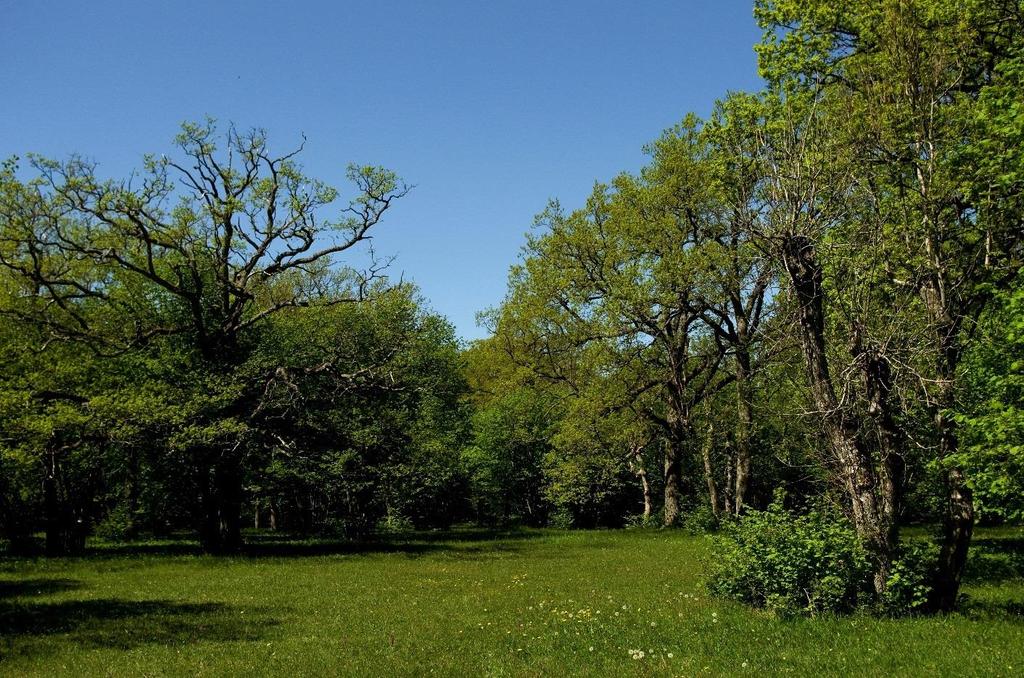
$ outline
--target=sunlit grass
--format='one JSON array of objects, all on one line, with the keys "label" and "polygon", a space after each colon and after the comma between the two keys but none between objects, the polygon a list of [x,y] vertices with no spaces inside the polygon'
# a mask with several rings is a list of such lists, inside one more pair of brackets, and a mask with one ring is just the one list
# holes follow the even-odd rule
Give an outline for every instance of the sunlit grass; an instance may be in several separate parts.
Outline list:
[{"label": "sunlit grass", "polygon": [[782,620],[707,596],[702,581],[709,540],[674,531],[563,532],[525,531],[500,535],[472,532],[391,540],[357,547],[322,542],[258,543],[246,557],[218,558],[196,555],[190,545],[172,542],[99,550],[79,560],[0,560],[0,673],[16,675],[225,675],[555,675],[1003,675],[1024,674],[1024,582],[1020,580],[1024,534],[1003,531],[980,544],[966,591],[971,600],[964,613],[948,617],[889,620],[866,617]]}]

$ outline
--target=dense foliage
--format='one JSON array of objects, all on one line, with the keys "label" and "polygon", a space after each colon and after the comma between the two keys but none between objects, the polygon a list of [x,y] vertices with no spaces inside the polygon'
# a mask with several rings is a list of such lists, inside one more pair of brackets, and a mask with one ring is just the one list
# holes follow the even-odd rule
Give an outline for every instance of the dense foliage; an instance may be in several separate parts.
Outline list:
[{"label": "dense foliage", "polygon": [[[210,552],[235,551],[245,524],[279,530],[362,535],[375,530],[446,527],[458,522],[574,527],[731,526],[713,586],[723,594],[784,612],[842,611],[867,602],[885,611],[950,610],[957,605],[975,524],[1024,518],[1024,277],[1024,10],[1018,0],[851,0],[756,0],[753,11],[764,32],[756,49],[764,90],[723,96],[705,121],[690,114],[649,144],[647,165],[596,184],[586,203],[569,209],[554,200],[539,214],[501,304],[481,315],[492,336],[464,347],[411,285],[392,282],[365,242],[407,188],[394,173],[378,167],[350,167],[352,198],[302,173],[296,151],[274,156],[263,132],[186,123],[171,156],[148,156],[130,180],[103,180],[83,158],[9,160],[0,169],[0,498],[0,529],[11,550],[32,550],[41,531],[51,554],[81,549],[89,533],[121,538],[191,529]],[[900,530],[913,522],[939,526],[935,549],[906,542]],[[828,507],[802,516],[769,505],[779,489],[798,506]]]},{"label": "dense foliage", "polygon": [[781,614],[843,612],[855,609],[870,592],[871,569],[869,558],[855,532],[848,523],[815,511],[795,516],[774,503],[765,512],[752,511],[742,516],[730,530],[729,538],[720,539],[718,551],[713,555],[710,588],[712,592]]},{"label": "dense foliage", "polygon": [[100,180],[90,165],[76,158],[62,163],[31,157],[36,176],[23,181],[13,161],[3,169],[1,249],[4,371],[0,375],[3,479],[0,525],[13,549],[32,548],[32,533],[44,529],[49,553],[80,549],[90,530],[117,537],[195,528],[208,551],[234,550],[240,543],[242,521],[300,532],[329,530],[361,534],[396,516],[419,527],[445,525],[467,516],[466,477],[459,455],[468,434],[459,349],[450,324],[428,311],[411,285],[387,283],[380,262],[370,259],[364,270],[341,266],[334,257],[358,245],[405,189],[393,174],[378,168],[350,168],[357,196],[334,216],[326,214],[338,192],[302,174],[292,155],[272,156],[262,132],[218,134],[214,126],[187,124],[176,141],[184,160],[147,158],[140,184]]},{"label": "dense foliage", "polygon": [[[766,88],[757,94],[733,93],[722,99],[706,121],[689,115],[648,147],[650,162],[640,171],[597,185],[585,205],[571,211],[554,202],[540,216],[502,305],[490,313],[492,351],[503,351],[522,372],[503,389],[544,388],[563,403],[552,441],[558,463],[549,483],[564,504],[584,495],[612,509],[624,490],[649,506],[652,482],[628,486],[614,469],[633,454],[662,469],[657,480],[663,525],[741,520],[720,590],[759,605],[809,611],[848,609],[859,603],[852,590],[829,588],[853,577],[849,560],[824,558],[821,572],[804,572],[798,563],[823,556],[818,546],[862,553],[872,602],[887,610],[955,608],[975,522],[1019,520],[1020,465],[1019,307],[1024,240],[1020,146],[1024,107],[1020,82],[1024,12],[1019,2],[951,2],[940,0],[835,3],[813,0],[760,0],[753,9],[765,33],[756,49]],[[842,514],[854,536],[839,549],[818,516],[745,513],[766,506],[776,488],[804,505],[827,505]],[[936,554],[922,558],[901,539],[901,526],[917,522],[941,525]],[[766,567],[782,553],[795,561],[791,572]],[[585,485],[583,495],[560,477],[568,469]],[[619,421],[611,435],[596,423]]]}]

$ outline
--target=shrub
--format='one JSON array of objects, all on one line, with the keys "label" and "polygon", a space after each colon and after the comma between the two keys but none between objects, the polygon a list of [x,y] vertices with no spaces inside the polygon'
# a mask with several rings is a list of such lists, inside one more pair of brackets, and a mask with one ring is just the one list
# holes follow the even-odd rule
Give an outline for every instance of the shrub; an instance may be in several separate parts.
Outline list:
[{"label": "shrub", "polygon": [[855,532],[846,522],[816,511],[799,516],[787,512],[777,502],[764,512],[750,511],[728,528],[724,536],[717,538],[709,586],[712,593],[785,615],[851,611],[868,598],[871,575],[870,560]]},{"label": "shrub", "polygon": [[926,609],[932,590],[931,584],[936,564],[937,552],[934,544],[924,541],[912,541],[903,543],[897,559],[893,562],[883,595],[879,601],[880,612],[894,616],[898,616],[922,612]]},{"label": "shrub", "polygon": [[549,515],[548,526],[557,529],[571,529],[575,527],[573,514],[565,509],[557,509]]},{"label": "shrub", "polygon": [[624,527],[628,529],[634,529],[657,528],[662,526],[662,516],[660,512],[653,512],[649,515],[645,517],[642,513],[627,515],[624,522]]},{"label": "shrub", "polygon": [[129,541],[136,537],[136,528],[134,516],[126,506],[119,504],[96,526],[93,533],[98,537],[110,541]]},{"label": "shrub", "polygon": [[380,520],[377,526],[377,531],[381,533],[396,534],[409,532],[415,529],[413,521],[394,510],[389,510],[385,516]]},{"label": "shrub", "polygon": [[685,530],[693,534],[710,534],[718,531],[723,523],[708,504],[702,503],[683,517],[682,526]]}]

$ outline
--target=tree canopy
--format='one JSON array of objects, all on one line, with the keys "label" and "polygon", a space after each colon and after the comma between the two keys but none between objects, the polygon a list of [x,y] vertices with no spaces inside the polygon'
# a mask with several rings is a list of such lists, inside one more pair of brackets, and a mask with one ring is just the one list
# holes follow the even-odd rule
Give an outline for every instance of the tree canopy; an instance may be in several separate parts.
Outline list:
[{"label": "tree canopy", "polygon": [[[299,163],[304,144],[275,153],[264,131],[184,123],[169,155],[146,155],[140,170],[122,179],[106,179],[84,157],[8,159],[0,168],[0,527],[10,550],[31,551],[41,531],[49,554],[79,551],[91,534],[120,539],[189,529],[209,552],[234,552],[244,544],[242,527],[363,537],[375,531],[447,527],[462,522],[591,528],[643,525],[735,530],[715,587],[721,593],[767,607],[811,597],[804,611],[847,610],[868,599],[884,610],[955,609],[976,522],[1020,522],[1024,428],[1024,291],[1024,13],[1018,0],[755,1],[762,91],[724,93],[705,120],[690,113],[649,143],[644,167],[599,180],[582,205],[543,204],[499,304],[480,315],[491,336],[465,346],[411,283],[396,281],[368,243],[409,187],[384,168],[350,166],[345,192],[306,175]],[[781,557],[814,560],[826,551],[837,572],[792,567],[754,596],[755,579]],[[910,545],[901,530],[912,523],[936,526],[934,555]]]}]

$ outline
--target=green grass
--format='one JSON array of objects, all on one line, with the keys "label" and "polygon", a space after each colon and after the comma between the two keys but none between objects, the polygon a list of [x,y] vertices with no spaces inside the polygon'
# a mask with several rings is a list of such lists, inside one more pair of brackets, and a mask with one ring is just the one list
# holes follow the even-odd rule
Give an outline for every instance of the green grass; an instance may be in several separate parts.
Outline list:
[{"label": "green grass", "polygon": [[86,557],[60,560],[0,559],[0,674],[15,675],[447,675],[543,676],[596,675],[1019,675],[1024,673],[1024,533],[1006,530],[981,536],[971,568],[965,612],[950,617],[891,620],[862,617],[783,620],[709,597],[701,584],[709,540],[675,531],[558,532],[524,531],[501,535],[467,532],[393,540],[358,547],[322,542],[257,542],[247,557],[217,558],[198,555],[183,541],[99,548]]}]

